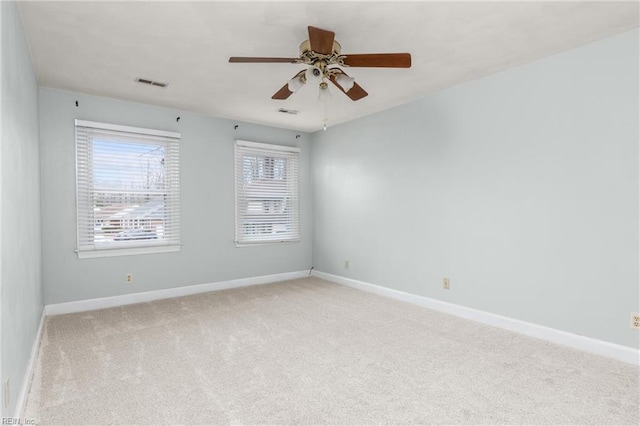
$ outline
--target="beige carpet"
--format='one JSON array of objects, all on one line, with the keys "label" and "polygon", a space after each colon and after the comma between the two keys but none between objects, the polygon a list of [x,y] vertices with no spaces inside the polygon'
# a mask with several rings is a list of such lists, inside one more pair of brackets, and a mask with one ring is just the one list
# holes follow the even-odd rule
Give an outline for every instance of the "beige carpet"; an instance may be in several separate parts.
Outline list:
[{"label": "beige carpet", "polygon": [[639,369],[631,365],[573,350],[317,279],[313,278],[211,293],[90,312],[49,317],[46,322],[25,416],[46,424],[500,424],[639,424]]}]

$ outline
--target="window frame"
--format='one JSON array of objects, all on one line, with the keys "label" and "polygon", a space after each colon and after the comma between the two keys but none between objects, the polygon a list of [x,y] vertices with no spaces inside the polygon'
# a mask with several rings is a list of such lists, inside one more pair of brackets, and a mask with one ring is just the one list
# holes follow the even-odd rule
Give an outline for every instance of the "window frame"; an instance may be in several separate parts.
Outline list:
[{"label": "window frame", "polygon": [[[179,150],[181,139],[181,134],[176,132],[135,127],[76,119],[74,127],[75,137],[75,161],[76,243],[76,253],[79,259],[133,255],[176,252],[181,250],[180,233],[180,155]],[[93,248],[88,244],[83,245],[81,239],[81,226],[80,215],[81,203],[86,203],[86,199],[81,201],[80,180],[81,176],[79,162],[83,160],[89,162],[91,158],[81,155],[79,148],[79,128],[87,128],[111,132],[128,134],[123,136],[123,142],[127,142],[127,137],[138,135],[149,138],[149,143],[157,143],[164,139],[173,139],[175,144],[175,151],[170,159],[177,164],[174,168],[177,173],[176,177],[172,177],[166,185],[165,191],[177,200],[177,208],[172,208],[177,211],[174,213],[173,224],[177,224],[177,231],[172,234],[171,241],[163,240],[142,240],[123,242],[110,246],[93,243]],[[87,191],[93,191],[95,187],[92,180]],[[169,141],[164,141],[165,147],[169,148]]]},{"label": "window frame", "polygon": [[[235,235],[234,242],[237,248],[287,244],[297,243],[301,241],[300,210],[300,175],[299,171],[300,157],[299,159],[300,148],[292,146],[280,145],[248,141],[244,140],[236,140],[234,146],[234,194],[235,216]],[[243,148],[263,151],[266,155],[271,154],[277,157],[279,153],[295,154],[296,167],[295,182],[287,184],[294,185],[295,202],[295,211],[297,226],[297,233],[291,238],[280,240],[274,239],[243,241],[240,240],[240,221],[238,195],[239,197],[238,160],[239,148]],[[293,167],[289,164],[288,167]]]}]

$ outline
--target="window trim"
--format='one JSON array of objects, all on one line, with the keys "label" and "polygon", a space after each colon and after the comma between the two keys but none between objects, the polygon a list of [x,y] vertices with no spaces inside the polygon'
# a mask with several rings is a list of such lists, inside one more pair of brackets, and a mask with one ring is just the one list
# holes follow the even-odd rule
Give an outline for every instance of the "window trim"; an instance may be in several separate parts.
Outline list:
[{"label": "window trim", "polygon": [[[79,180],[78,165],[78,150],[77,127],[87,127],[102,130],[128,133],[133,134],[163,138],[169,138],[181,140],[181,134],[177,132],[159,130],[121,125],[76,119],[75,118],[74,123],[75,147],[75,191],[76,248],[74,251],[80,259],[148,254],[178,252],[181,250],[182,243],[171,242],[171,243],[152,241],[143,246],[128,247],[120,245],[109,247],[96,247],[92,249],[86,249],[80,250],[80,223],[78,219],[79,207],[79,195],[78,184]],[[180,191],[180,187],[178,182],[178,191]],[[178,168],[178,177],[180,172]]]},{"label": "window trim", "polygon": [[[234,146],[234,201],[235,215],[234,220],[235,224],[234,235],[234,243],[237,248],[266,246],[273,245],[293,244],[301,242],[300,215],[300,208],[299,181],[300,175],[298,171],[296,186],[298,184],[297,199],[298,205],[297,209],[298,217],[298,238],[285,240],[273,240],[244,242],[240,242],[238,233],[239,225],[238,199],[237,168],[236,148],[241,147],[257,149],[275,152],[294,152],[299,154],[301,151],[299,147],[291,146],[279,145],[241,140],[236,140]],[[298,169],[299,171],[299,157],[298,160]]]}]

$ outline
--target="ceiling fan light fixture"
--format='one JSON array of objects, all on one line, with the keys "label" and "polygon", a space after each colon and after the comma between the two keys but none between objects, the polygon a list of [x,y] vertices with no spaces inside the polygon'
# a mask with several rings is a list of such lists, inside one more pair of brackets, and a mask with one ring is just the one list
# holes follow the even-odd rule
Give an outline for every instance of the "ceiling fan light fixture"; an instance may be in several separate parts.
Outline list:
[{"label": "ceiling fan light fixture", "polygon": [[338,74],[336,78],[336,82],[342,87],[345,92],[345,93],[352,89],[355,83],[355,78],[346,75],[341,73],[342,74]]},{"label": "ceiling fan light fixture", "polygon": [[306,82],[307,81],[303,78],[304,74],[297,76],[288,81],[287,85],[289,90],[293,93],[296,93]]}]

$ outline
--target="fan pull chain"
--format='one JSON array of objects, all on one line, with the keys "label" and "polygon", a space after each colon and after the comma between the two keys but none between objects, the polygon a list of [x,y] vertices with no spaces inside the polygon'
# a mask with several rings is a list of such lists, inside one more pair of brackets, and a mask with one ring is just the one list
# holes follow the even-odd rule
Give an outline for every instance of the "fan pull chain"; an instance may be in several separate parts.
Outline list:
[{"label": "fan pull chain", "polygon": [[327,129],[328,115],[328,96],[326,96],[324,100],[324,112],[323,127],[323,131],[326,131]]}]

